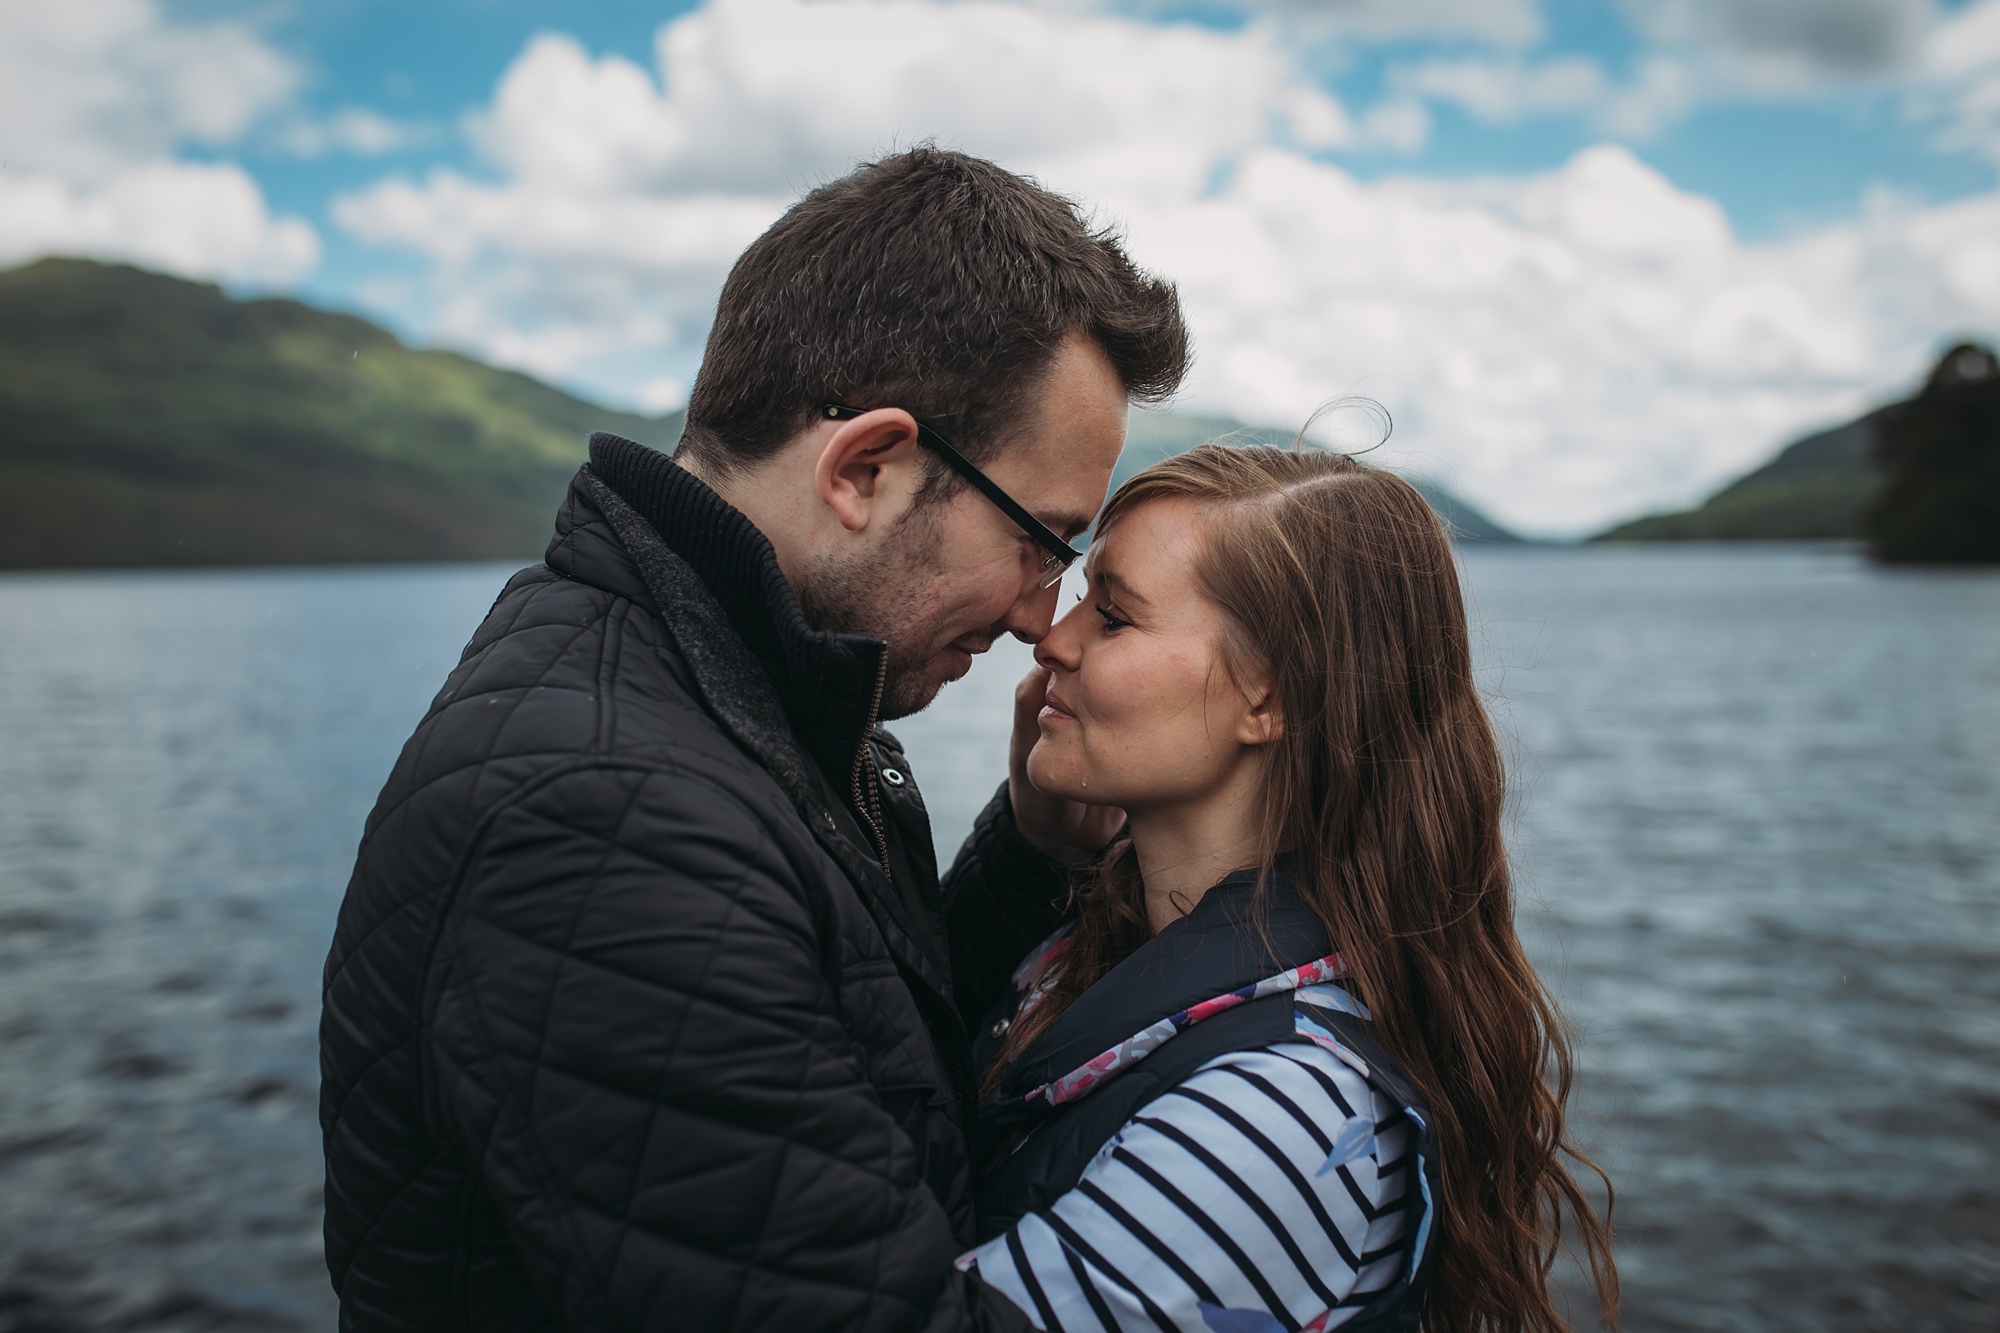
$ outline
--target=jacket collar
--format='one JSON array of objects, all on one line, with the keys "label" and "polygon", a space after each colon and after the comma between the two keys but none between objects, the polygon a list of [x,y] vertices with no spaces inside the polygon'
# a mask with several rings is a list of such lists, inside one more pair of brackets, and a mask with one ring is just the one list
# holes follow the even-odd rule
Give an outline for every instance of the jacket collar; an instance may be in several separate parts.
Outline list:
[{"label": "jacket collar", "polygon": [[[826,737],[841,738],[833,727],[820,728],[822,758],[808,752],[796,714],[776,685],[789,663],[761,657],[750,647],[738,616],[755,623],[756,601],[745,597],[742,583],[724,585],[738,612],[734,617],[692,562],[670,546],[657,526],[601,478],[594,462],[578,470],[545,558],[551,570],[640,603],[658,612],[709,713],[780,785],[815,838],[862,892],[873,918],[895,956],[938,995],[950,997],[949,981],[912,935],[880,864],[868,853],[857,825],[849,837],[831,809],[864,738],[861,715],[851,710],[841,750],[830,750]],[[655,486],[675,489],[691,514],[676,514],[654,495],[625,478],[642,499],[653,498],[655,513],[677,533],[699,532],[703,507],[708,511],[710,541],[685,541],[713,567],[717,551],[733,537],[754,556],[745,528],[763,547],[767,611],[776,602],[766,634],[797,640],[792,651],[809,658],[816,652],[836,661],[817,677],[822,690],[836,688],[841,650],[853,648],[860,659],[881,644],[852,636],[818,635],[804,627],[793,598],[789,603],[795,622],[788,628],[780,618],[790,594],[768,545],[749,522],[690,476],[668,465],[701,491],[688,493],[678,478],[652,473]],[[607,438],[622,446],[630,443],[601,435],[593,438],[594,456]]]},{"label": "jacket collar", "polygon": [[1186,1027],[1249,999],[1336,979],[1343,971],[1319,920],[1280,872],[1264,877],[1255,869],[1233,873],[1208,890],[1192,910],[1135,951],[1061,1014],[1009,1070],[999,1090],[1000,1100],[1056,1105],[1079,1096],[1126,1069]]},{"label": "jacket collar", "polygon": [[793,733],[837,789],[843,791],[878,704],[875,691],[886,645],[867,637],[811,629],[764,533],[716,492],[661,451],[601,431],[591,436],[589,470],[636,512],[703,583],[774,686]]}]

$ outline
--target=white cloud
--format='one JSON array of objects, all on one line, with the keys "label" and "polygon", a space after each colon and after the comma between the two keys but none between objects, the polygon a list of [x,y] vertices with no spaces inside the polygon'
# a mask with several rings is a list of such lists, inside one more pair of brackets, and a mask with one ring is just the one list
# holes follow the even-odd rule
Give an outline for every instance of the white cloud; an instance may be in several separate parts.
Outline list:
[{"label": "white cloud", "polygon": [[[1545,175],[1465,181],[1362,181],[1312,155],[1311,145],[1383,135],[1301,77],[1272,31],[1165,28],[1076,9],[906,0],[716,0],[660,30],[657,73],[545,36],[518,57],[472,125],[496,179],[449,172],[381,182],[339,202],[337,219],[360,239],[414,249],[433,258],[433,333],[524,368],[658,407],[691,376],[716,291],[732,257],[802,189],[868,155],[928,135],[1037,175],[1124,225],[1139,260],[1180,282],[1201,353],[1186,403],[1282,426],[1337,393],[1372,393],[1396,413],[1396,456],[1434,465],[1503,520],[1544,532],[1577,532],[1652,506],[1683,501],[1756,462],[1787,435],[1903,387],[1946,333],[2000,327],[2000,194],[1935,209],[1879,199],[1856,222],[1769,247],[1741,244],[1714,201],[1679,190],[1622,148],[1600,147]],[[1572,97],[1559,78],[1491,92],[1494,100]]]},{"label": "white cloud", "polygon": [[173,157],[184,145],[212,148],[233,142],[292,96],[302,77],[296,65],[240,23],[181,24],[167,20],[151,0],[63,0],[59,3],[0,4],[0,262],[57,252],[132,260],[199,276],[285,283],[316,265],[319,242],[305,222],[271,216],[255,183],[234,165],[190,163]]},{"label": "white cloud", "polygon": [[1583,57],[1559,57],[1538,62],[1482,57],[1433,58],[1394,72],[1393,79],[1402,90],[1414,96],[1455,104],[1486,120],[1507,123],[1533,115],[1582,112],[1594,108],[1606,99],[1610,83],[1597,61]]},{"label": "white cloud", "polygon": [[1923,55],[1924,84],[1913,101],[1917,115],[1943,123],[1940,147],[1978,152],[2000,164],[2000,0],[1979,0],[1940,25],[1930,34]]},{"label": "white cloud", "polygon": [[311,271],[319,259],[319,243],[311,228],[297,218],[271,217],[256,184],[235,165],[158,161],[125,169],[99,185],[75,186],[56,177],[0,170],[0,264],[14,264],[47,254],[79,255],[127,261],[192,277],[284,285]]},{"label": "white cloud", "polygon": [[2000,61],[1991,54],[2000,28],[2000,0],[1980,0],[1955,14],[1928,0],[1627,0],[1623,8],[1643,42],[1628,73],[1614,78],[1592,55],[1535,53],[1527,46],[1428,57],[1392,68],[1389,78],[1402,97],[1454,105],[1488,122],[1504,124],[1539,116],[1574,117],[1615,138],[1646,139],[1677,122],[1700,105],[1809,100],[1836,90],[1887,93],[1900,97],[1915,119],[1948,124],[1939,146],[2000,155]]},{"label": "white cloud", "polygon": [[[1544,22],[1537,0],[1217,0],[1211,9],[1280,21],[1289,30],[1310,35],[1350,36],[1381,41],[1415,38],[1469,39],[1507,48],[1527,46],[1544,36]],[[1108,11],[1152,15],[1184,13],[1188,7],[1182,0],[1102,0],[1093,7]],[[1046,4],[1076,8],[1078,0],[1041,0]]]},{"label": "white cloud", "polygon": [[677,410],[685,406],[689,395],[689,385],[674,376],[658,376],[640,385],[634,397],[635,404],[642,412],[655,415]]},{"label": "white cloud", "polygon": [[569,37],[537,37],[502,77],[492,103],[471,121],[474,141],[503,177],[494,184],[442,169],[419,181],[393,179],[337,201],[334,218],[359,239],[414,248],[438,261],[445,308],[425,321],[436,334],[537,373],[606,386],[602,362],[642,340],[679,376],[691,374],[722,272],[802,188],[848,169],[857,159],[929,136],[1101,193],[1114,184],[1121,199],[1162,203],[1203,193],[1215,169],[1249,147],[1272,140],[1317,148],[1361,139],[1340,102],[1302,78],[1266,29],[1230,34],[983,0],[941,6],[914,0],[717,0],[659,32],[656,74],[615,56],[593,59]]},{"label": "white cloud", "polygon": [[1699,90],[1697,73],[1677,57],[1655,54],[1641,58],[1628,81],[1620,85],[1593,57],[1557,56],[1540,59],[1486,55],[1434,57],[1392,69],[1389,78],[1401,97],[1417,103],[1428,101],[1452,104],[1487,122],[1506,124],[1537,116],[1579,116],[1608,135],[1645,139],[1685,114],[1693,106]]},{"label": "white cloud", "polygon": [[1939,25],[1929,36],[1924,62],[1934,73],[1947,78],[1979,74],[2000,67],[2000,0],[1978,0]]},{"label": "white cloud", "polygon": [[1367,184],[1280,150],[1256,152],[1227,192],[1133,231],[1143,259],[1177,277],[1205,352],[1195,394],[1243,415],[1296,422],[1318,397],[1360,391],[1384,400],[1400,423],[1391,454],[1435,467],[1504,520],[1547,532],[1586,530],[1621,515],[1694,498],[1721,479],[1753,465],[1790,433],[1854,410],[1917,374],[1937,337],[1960,328],[2000,328],[2000,195],[1932,211],[1886,204],[1859,223],[1772,248],[1740,245],[1714,202],[1679,191],[1620,147],[1597,147],[1546,176],[1467,182],[1397,181]]},{"label": "white cloud", "polygon": [[167,22],[150,0],[62,0],[58,3],[0,5],[0,154],[11,168],[73,179],[100,179],[123,168],[164,156],[182,143],[221,144],[236,139],[259,117],[284,102],[300,82],[297,66],[240,25],[220,23],[196,27]]},{"label": "white cloud", "polygon": [[277,132],[277,141],[288,151],[299,157],[312,158],[334,153],[375,156],[433,142],[439,137],[435,128],[426,124],[395,121],[369,108],[349,106],[321,119],[298,119]]},{"label": "white cloud", "polygon": [[1421,150],[1427,142],[1431,129],[1430,113],[1423,103],[1417,99],[1397,96],[1384,99],[1368,110],[1360,120],[1360,138],[1363,143],[1406,155],[1413,155]]}]

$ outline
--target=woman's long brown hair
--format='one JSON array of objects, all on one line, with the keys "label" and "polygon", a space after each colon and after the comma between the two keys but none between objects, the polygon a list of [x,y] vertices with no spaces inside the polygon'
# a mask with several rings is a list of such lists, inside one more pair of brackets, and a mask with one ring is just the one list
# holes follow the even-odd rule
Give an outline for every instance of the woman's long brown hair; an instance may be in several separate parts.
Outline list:
[{"label": "woman's long brown hair", "polygon": [[[1618,1289],[1608,1218],[1597,1215],[1564,1159],[1607,1178],[1569,1138],[1564,1116],[1573,1076],[1572,1034],[1517,939],[1503,827],[1503,760],[1473,680],[1467,620],[1452,549],[1432,509],[1409,483],[1343,455],[1315,449],[1207,444],[1153,466],[1125,483],[1100,515],[1100,533],[1144,502],[1174,496],[1202,503],[1209,526],[1195,573],[1204,592],[1226,614],[1222,660],[1239,682],[1254,676],[1276,683],[1285,726],[1267,761],[1260,847],[1267,869],[1283,851],[1289,876],[1345,958],[1353,987],[1373,1011],[1375,1033],[1429,1100],[1439,1136],[1443,1193],[1436,1214],[1437,1258],[1422,1310],[1426,1333],[1548,1333],[1568,1327],[1550,1290],[1553,1265],[1567,1249],[1588,1264],[1604,1324],[1616,1328]],[[1077,893],[1078,930],[1046,979],[1049,992],[1011,1031],[996,1076],[1065,1008],[1149,936],[1135,857],[1125,843]]]}]

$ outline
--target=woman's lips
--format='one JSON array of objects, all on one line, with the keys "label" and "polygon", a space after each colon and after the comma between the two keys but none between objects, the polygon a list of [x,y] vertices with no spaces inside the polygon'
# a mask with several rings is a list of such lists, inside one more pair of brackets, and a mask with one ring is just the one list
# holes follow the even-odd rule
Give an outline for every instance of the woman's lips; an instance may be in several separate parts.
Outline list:
[{"label": "woman's lips", "polygon": [[1042,719],[1059,719],[1076,720],[1073,712],[1054,690],[1050,689],[1045,695],[1045,705],[1037,716]]}]

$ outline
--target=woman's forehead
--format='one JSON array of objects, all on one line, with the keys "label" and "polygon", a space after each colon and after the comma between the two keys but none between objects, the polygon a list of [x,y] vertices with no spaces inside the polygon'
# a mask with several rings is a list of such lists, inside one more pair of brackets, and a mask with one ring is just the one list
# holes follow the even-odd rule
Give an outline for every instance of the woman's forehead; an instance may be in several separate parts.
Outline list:
[{"label": "woman's forehead", "polygon": [[1190,582],[1201,539],[1198,502],[1182,497],[1163,497],[1142,502],[1117,515],[1113,523],[1097,535],[1085,556],[1086,577],[1116,584],[1136,596],[1164,593]]}]

